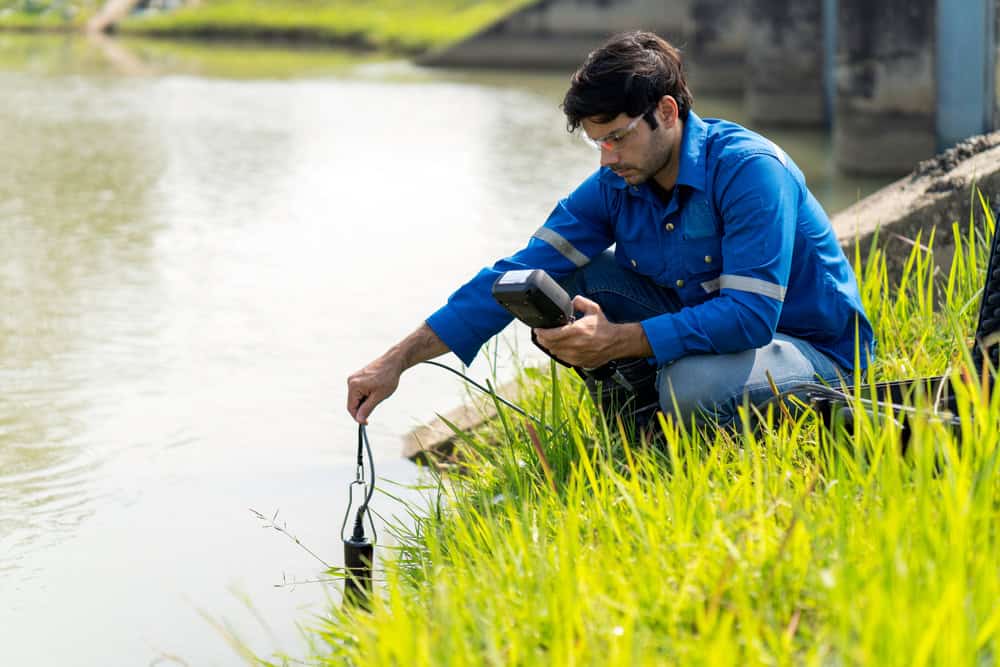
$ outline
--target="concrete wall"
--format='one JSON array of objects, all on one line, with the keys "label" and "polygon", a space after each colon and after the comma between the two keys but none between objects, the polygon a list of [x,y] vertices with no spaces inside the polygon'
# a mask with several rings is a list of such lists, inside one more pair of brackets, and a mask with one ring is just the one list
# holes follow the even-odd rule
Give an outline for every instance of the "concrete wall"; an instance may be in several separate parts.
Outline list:
[{"label": "concrete wall", "polygon": [[804,125],[823,125],[827,119],[826,89],[824,72],[826,56],[823,14],[824,0],[751,0],[749,8],[749,26],[746,50],[747,74],[746,99],[748,113],[753,122],[759,124]]},{"label": "concrete wall", "polygon": [[936,131],[935,48],[936,44],[935,23],[936,2],[931,0],[839,0],[836,75],[836,97],[834,105],[834,154],[838,166],[847,171],[875,174],[905,174],[919,161],[935,154],[937,147]]},{"label": "concrete wall", "polygon": [[691,31],[690,0],[543,0],[523,9],[468,40],[451,48],[429,55],[421,60],[424,65],[447,66],[511,68],[540,68],[573,71],[593,49],[612,34],[628,30],[641,29],[653,31],[679,45],[683,45]]},{"label": "concrete wall", "polygon": [[686,64],[695,94],[701,93],[714,94],[733,94],[742,93],[746,84],[746,59],[747,37],[750,26],[748,14],[748,0],[690,0],[690,18],[691,36],[686,48]]},{"label": "concrete wall", "polygon": [[589,53],[614,33],[637,29],[648,30],[663,36],[682,50],[698,93],[740,93],[745,85],[745,53],[748,28],[747,0],[542,0],[517,12],[479,34],[455,46],[427,56],[421,60],[422,64],[438,66],[513,68],[526,67],[573,71]]},{"label": "concrete wall", "polygon": [[925,241],[933,231],[935,235],[935,260],[946,276],[953,252],[952,224],[957,220],[962,226],[974,215],[978,225],[981,218],[980,201],[972,198],[974,185],[979,188],[994,211],[1000,210],[1000,131],[969,139],[931,159],[925,161],[913,172],[833,216],[832,222],[840,242],[849,246],[858,241],[864,258],[878,231],[880,246],[886,250],[886,259],[891,276],[899,276],[911,249],[908,239],[915,239],[919,233]]},{"label": "concrete wall", "polygon": [[745,92],[750,118],[757,125],[833,125],[833,153],[839,168],[853,173],[900,174],[962,138],[1000,128],[1000,71],[997,67],[1000,0],[539,0],[460,44],[422,59],[425,64],[465,67],[544,68],[571,72],[612,33],[635,29],[652,30],[682,49],[694,95]]}]

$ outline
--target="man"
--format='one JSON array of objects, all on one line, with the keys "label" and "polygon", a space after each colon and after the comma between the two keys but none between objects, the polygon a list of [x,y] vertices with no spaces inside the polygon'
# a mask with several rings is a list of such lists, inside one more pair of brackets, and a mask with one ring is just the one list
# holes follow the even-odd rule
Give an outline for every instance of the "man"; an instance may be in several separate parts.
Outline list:
[{"label": "man", "polygon": [[771,378],[780,390],[808,380],[834,381],[866,366],[874,353],[873,330],[863,311],[854,274],[838,244],[826,214],[806,186],[802,173],[781,149],[767,139],[730,122],[700,119],[693,111],[679,52],[662,38],[644,31],[618,35],[588,57],[573,77],[563,102],[570,132],[578,130],[600,153],[600,168],[557,206],[523,250],[481,271],[413,333],[348,379],[348,410],[359,423],[366,423],[372,409],[394,391],[404,369],[451,350],[469,365],[482,344],[508,324],[511,316],[491,299],[491,285],[503,271],[541,267],[575,294],[574,307],[582,316],[560,328],[534,331],[538,343],[558,358],[579,367],[599,370],[614,362],[628,369],[632,381],[651,376],[656,406],[676,419],[733,423],[744,398],[757,405],[772,397]]}]

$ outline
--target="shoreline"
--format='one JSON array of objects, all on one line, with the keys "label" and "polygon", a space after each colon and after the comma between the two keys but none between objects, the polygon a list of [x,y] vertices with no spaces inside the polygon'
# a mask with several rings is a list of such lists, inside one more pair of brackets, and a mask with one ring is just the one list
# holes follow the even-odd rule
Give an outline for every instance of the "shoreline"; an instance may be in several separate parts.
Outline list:
[{"label": "shoreline", "polygon": [[[480,0],[470,3],[449,4],[428,0],[415,0],[402,9],[386,0],[377,0],[362,7],[339,0],[320,3],[286,2],[250,2],[246,0],[231,0],[217,4],[187,7],[168,12],[146,12],[130,14],[104,31],[107,35],[177,40],[215,42],[219,41],[349,49],[364,52],[380,51],[410,57],[425,55],[468,38],[525,5],[530,0]],[[0,32],[37,33],[87,33],[89,21],[101,11],[88,9],[70,17],[51,13],[31,14],[11,12],[0,14]]]},{"label": "shoreline", "polygon": [[322,48],[354,51],[358,53],[370,53],[384,51],[403,56],[413,56],[423,54],[423,50],[411,50],[380,46],[366,40],[361,36],[334,37],[315,35],[298,30],[283,31],[267,29],[244,32],[236,32],[223,29],[208,28],[171,32],[166,32],[155,30],[113,30],[108,35],[112,37],[154,39],[166,42],[171,41],[211,44],[258,45],[266,47],[278,46],[291,48],[318,49]]},{"label": "shoreline", "polygon": [[[339,37],[315,34],[297,29],[286,30],[274,29],[265,29],[246,31],[233,31],[222,28],[212,28],[170,31],[137,29],[115,29],[103,34],[113,38],[134,38],[153,39],[165,42],[173,41],[194,43],[275,46],[309,49],[323,48],[354,51],[358,53],[372,53],[382,51],[396,55],[413,57],[427,53],[426,49],[393,45],[380,45],[365,39],[361,34]],[[87,33],[82,26],[74,24],[64,26],[52,25],[5,25],[0,20],[0,34],[18,34],[61,35],[87,37]]]}]

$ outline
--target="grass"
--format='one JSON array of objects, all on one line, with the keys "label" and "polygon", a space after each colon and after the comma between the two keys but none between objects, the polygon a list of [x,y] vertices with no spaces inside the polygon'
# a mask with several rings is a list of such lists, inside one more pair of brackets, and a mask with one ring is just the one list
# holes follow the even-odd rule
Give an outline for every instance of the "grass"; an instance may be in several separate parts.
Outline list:
[{"label": "grass", "polygon": [[[526,0],[371,0],[364,2],[353,0],[204,0],[197,4],[166,13],[148,12],[130,17],[118,26],[122,33],[166,37],[176,37],[280,40],[341,45],[414,53],[440,47],[468,36],[530,2]],[[79,27],[99,4],[93,0],[72,3],[55,0],[0,0],[0,29]]]},{"label": "grass", "polygon": [[[28,34],[20,32],[0,32],[0,70],[22,71],[27,69],[34,74],[85,74],[89,76],[102,76],[136,71],[158,73],[183,74],[241,80],[282,79],[339,75],[360,65],[385,61],[393,56],[378,52],[362,53],[340,49],[298,48],[276,45],[264,45],[245,42],[203,42],[132,37],[103,41],[80,39],[64,34]],[[115,48],[114,57],[104,50],[105,44]],[[128,65],[134,65],[136,69],[122,68],[122,54]]]},{"label": "grass", "polygon": [[0,0],[0,30],[19,31],[66,31],[82,29],[88,19],[100,7],[100,0]]},{"label": "grass", "polygon": [[[401,546],[383,554],[384,580],[369,612],[336,608],[313,628],[318,664],[437,665],[603,665],[793,664],[994,665],[1000,658],[1000,427],[1000,391],[989,400],[975,383],[961,383],[957,400],[964,427],[956,435],[929,417],[916,419],[907,453],[901,454],[899,427],[883,414],[860,418],[850,433],[825,431],[808,410],[796,419],[770,420],[759,431],[698,433],[663,422],[664,445],[630,441],[599,420],[586,392],[572,376],[553,366],[549,372],[526,369],[523,377],[529,408],[556,428],[534,430],[506,409],[483,433],[463,434],[464,470],[439,481],[436,497],[395,530]],[[940,373],[948,367],[957,379],[967,362],[968,334],[973,331],[993,219],[986,206],[981,224],[955,230],[956,258],[947,274],[935,270],[932,239],[919,240],[893,289],[878,246],[864,261],[854,257],[864,299],[880,340],[880,358],[873,370],[875,380]]]},{"label": "grass", "polygon": [[417,52],[451,43],[469,35],[525,4],[528,0],[377,0],[362,3],[351,0],[207,0],[200,5],[171,13],[133,19],[123,24],[123,31],[162,35],[214,35],[258,37],[286,36],[292,38],[345,43],[410,52]]}]

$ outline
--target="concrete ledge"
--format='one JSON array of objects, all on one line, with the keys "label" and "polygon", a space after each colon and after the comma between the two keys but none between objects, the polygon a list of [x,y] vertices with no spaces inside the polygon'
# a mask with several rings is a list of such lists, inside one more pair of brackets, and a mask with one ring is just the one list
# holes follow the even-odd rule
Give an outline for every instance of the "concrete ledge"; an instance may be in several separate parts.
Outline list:
[{"label": "concrete ledge", "polygon": [[86,26],[86,30],[91,33],[96,33],[107,32],[116,24],[127,16],[135,7],[140,0],[108,0],[101,8],[88,22]]},{"label": "concrete ledge", "polygon": [[981,206],[971,189],[977,185],[993,209],[1000,200],[1000,132],[973,137],[934,157],[919,164],[913,172],[834,216],[832,222],[838,238],[842,244],[852,246],[856,238],[860,242],[862,254],[867,253],[876,232],[881,226],[881,244],[885,249],[890,272],[899,272],[909,253],[910,245],[897,237],[913,240],[920,232],[926,242],[931,231],[935,229],[935,247],[940,251],[934,257],[943,268],[949,266],[952,246],[952,223],[967,224],[971,212],[978,214]]},{"label": "concrete ledge", "polygon": [[[439,416],[427,424],[417,427],[404,436],[402,454],[406,458],[431,464],[438,463],[442,458],[446,459],[452,455],[457,437],[453,431]],[[472,404],[464,404],[441,416],[463,431],[471,431],[497,416],[495,405],[490,397],[484,395],[481,400],[477,398]],[[515,380],[496,389],[496,394],[515,403],[520,396],[520,387]]]}]

